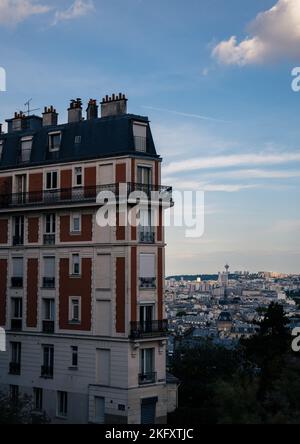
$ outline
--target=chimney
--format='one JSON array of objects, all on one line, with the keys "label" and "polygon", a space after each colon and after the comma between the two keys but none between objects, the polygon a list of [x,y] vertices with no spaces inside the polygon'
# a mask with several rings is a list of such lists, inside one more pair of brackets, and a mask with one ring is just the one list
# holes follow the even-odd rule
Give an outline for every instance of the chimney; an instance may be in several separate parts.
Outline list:
[{"label": "chimney", "polygon": [[70,106],[68,110],[68,123],[71,123],[78,122],[82,121],[82,102],[80,98],[75,99],[77,100],[72,100],[70,104]]},{"label": "chimney", "polygon": [[43,125],[44,127],[49,126],[56,126],[58,123],[58,114],[52,105],[51,107],[46,107],[44,108],[43,119]]},{"label": "chimney", "polygon": [[121,93],[117,96],[113,93],[112,97],[107,96],[102,100],[101,105],[101,117],[115,116],[125,114],[127,113],[127,100],[125,95]]},{"label": "chimney", "polygon": [[98,117],[98,110],[97,101],[93,99],[90,99],[89,104],[88,102],[88,107],[86,111],[87,113],[87,120],[91,120],[99,118]]},{"label": "chimney", "polygon": [[20,131],[26,129],[26,118],[25,114],[21,111],[19,112],[15,112],[14,117],[11,121],[11,131]]}]

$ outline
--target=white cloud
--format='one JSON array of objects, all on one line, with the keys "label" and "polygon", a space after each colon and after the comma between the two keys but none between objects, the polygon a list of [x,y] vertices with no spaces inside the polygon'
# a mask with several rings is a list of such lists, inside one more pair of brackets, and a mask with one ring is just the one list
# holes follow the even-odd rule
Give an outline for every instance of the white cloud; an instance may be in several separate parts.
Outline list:
[{"label": "white cloud", "polygon": [[76,19],[86,15],[93,11],[95,9],[94,5],[93,0],[75,0],[73,4],[67,9],[63,11],[56,11],[54,20],[53,25],[55,25],[60,22],[63,21]]},{"label": "white cloud", "polygon": [[295,57],[300,57],[300,0],[278,0],[278,2],[270,9],[257,15],[255,19],[249,26],[249,35],[239,43],[236,36],[231,36],[228,40],[222,41],[214,48],[212,55],[222,63],[229,65],[239,65],[241,66],[258,63],[264,63],[271,60],[285,58],[290,56]]},{"label": "white cloud", "polygon": [[296,153],[290,152],[292,153],[266,154],[248,154],[220,156],[198,158],[194,158],[184,161],[173,162],[164,167],[164,173],[167,174],[177,174],[175,173],[195,170],[200,170],[218,168],[225,168],[246,165],[270,165],[281,164],[300,161],[300,153]]},{"label": "white cloud", "polygon": [[300,229],[300,220],[298,219],[287,219],[285,220],[281,220],[275,223],[273,227],[272,231],[276,232],[287,233],[292,233],[297,232],[299,235]]},{"label": "white cloud", "polygon": [[47,13],[50,9],[50,7],[43,5],[39,3],[35,0],[0,0],[0,24],[9,25],[14,25],[19,23],[34,15]]}]

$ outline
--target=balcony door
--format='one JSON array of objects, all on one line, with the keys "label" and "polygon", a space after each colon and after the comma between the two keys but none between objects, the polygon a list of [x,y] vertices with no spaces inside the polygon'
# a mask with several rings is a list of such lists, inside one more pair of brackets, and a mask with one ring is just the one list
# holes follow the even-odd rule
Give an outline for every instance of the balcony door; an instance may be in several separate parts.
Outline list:
[{"label": "balcony door", "polygon": [[145,349],[141,349],[140,358],[140,371],[142,378],[147,379],[152,379],[154,370],[154,350],[156,349],[151,348],[147,348]]},{"label": "balcony door", "polygon": [[152,330],[152,326],[154,309],[153,305],[142,305],[144,306],[140,306],[140,321],[141,327],[144,333],[151,332]]},{"label": "balcony door", "polygon": [[27,182],[27,176],[25,175],[17,175],[16,178],[16,184],[17,202],[18,204],[22,204],[26,203]]},{"label": "balcony door", "polygon": [[24,216],[16,216],[14,220],[14,224],[13,243],[15,245],[22,245],[24,241]]},{"label": "balcony door", "polygon": [[152,168],[150,167],[142,166],[138,166],[137,171],[137,178],[138,184],[141,184],[149,187],[152,183]]}]

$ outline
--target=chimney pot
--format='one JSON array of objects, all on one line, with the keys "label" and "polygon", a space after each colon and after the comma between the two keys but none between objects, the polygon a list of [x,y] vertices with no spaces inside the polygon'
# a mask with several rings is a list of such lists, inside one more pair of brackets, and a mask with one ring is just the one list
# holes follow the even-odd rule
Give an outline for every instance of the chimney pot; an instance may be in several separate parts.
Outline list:
[{"label": "chimney pot", "polygon": [[111,97],[107,95],[105,97],[101,103],[101,117],[115,116],[125,114],[127,113],[127,100],[125,94],[119,93],[119,95],[114,94],[113,93]]}]

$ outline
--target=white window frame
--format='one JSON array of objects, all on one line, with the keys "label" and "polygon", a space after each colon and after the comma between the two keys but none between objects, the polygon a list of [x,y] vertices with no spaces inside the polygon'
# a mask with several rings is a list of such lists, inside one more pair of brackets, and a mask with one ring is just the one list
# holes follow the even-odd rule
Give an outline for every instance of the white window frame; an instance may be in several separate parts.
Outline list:
[{"label": "white window frame", "polygon": [[[73,276],[81,276],[81,257],[79,253],[72,253],[70,263],[70,275]],[[78,273],[74,273],[75,264],[74,260],[74,256],[78,256],[79,260],[79,271]]]},{"label": "white window frame", "polygon": [[[75,166],[73,169],[73,186],[76,187],[83,187],[84,185],[84,168],[81,166]],[[77,181],[77,177],[80,175],[81,175],[81,184],[78,184]],[[75,171],[79,169],[81,169],[81,174],[79,174],[75,173],[77,172]]]},{"label": "white window frame", "polygon": [[[56,214],[54,213],[49,213],[44,215],[44,234],[49,235],[57,234],[56,233]],[[50,223],[50,230],[51,231],[47,232],[47,217],[50,216],[51,216]],[[55,230],[53,232],[53,225],[55,226]]]},{"label": "white window frame", "polygon": [[[58,391],[57,394],[57,417],[62,418],[67,418],[68,414],[68,393],[64,391]],[[63,405],[64,403],[64,410],[63,413],[60,409],[61,401]],[[64,399],[62,400],[61,398],[63,395]]]},{"label": "white window frame", "polygon": [[[43,316],[42,316],[44,321],[55,321],[56,312],[55,309],[55,299],[53,298],[43,298],[43,308],[42,306],[43,312]],[[50,315],[50,319],[47,318],[46,313],[46,304],[49,303],[49,305],[50,311],[49,309]]]},{"label": "white window frame", "polygon": [[[70,220],[71,224],[70,231],[72,234],[80,234],[82,231],[82,218],[81,214],[77,213],[73,213],[71,216]],[[78,230],[75,229],[74,222],[75,219],[79,219],[79,226]]]},{"label": "white window frame", "polygon": [[[49,171],[45,171],[44,185],[44,189],[47,191],[59,190],[59,175],[58,170],[47,170]],[[53,176],[54,172],[57,176],[57,185],[55,189],[53,186]],[[47,180],[48,174],[51,174],[51,188],[48,188],[47,185]]]},{"label": "white window frame", "polygon": [[[81,322],[81,297],[77,296],[73,296],[69,297],[69,322],[72,323],[80,324]],[[74,314],[74,303],[75,301],[78,305],[78,319],[75,319]]]},{"label": "white window frame", "polygon": [[[59,151],[61,146],[62,132],[60,131],[56,131],[52,132],[49,132],[48,135],[48,146],[49,152],[57,152]],[[53,136],[60,136],[60,143],[58,147],[51,148],[51,141]]]},{"label": "white window frame", "polygon": [[[22,137],[20,141],[21,145],[21,163],[29,163],[32,151],[33,136],[30,136],[26,137]],[[30,152],[29,157],[27,160],[23,160],[23,143],[27,143],[25,142],[31,142],[30,149],[26,150],[26,151]]]}]

